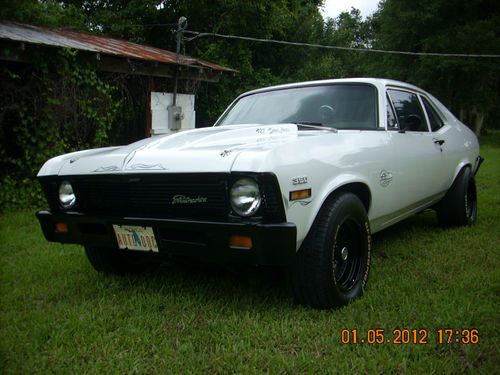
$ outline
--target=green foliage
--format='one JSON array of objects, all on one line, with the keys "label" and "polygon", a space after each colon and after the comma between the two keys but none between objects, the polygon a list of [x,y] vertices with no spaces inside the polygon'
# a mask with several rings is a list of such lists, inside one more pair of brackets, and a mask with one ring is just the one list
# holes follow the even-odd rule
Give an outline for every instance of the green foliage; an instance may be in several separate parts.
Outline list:
[{"label": "green foliage", "polygon": [[[212,123],[237,94],[256,88],[275,84],[333,76],[332,67],[322,63],[318,58],[323,52],[306,48],[237,40],[225,40],[210,38],[201,38],[186,44],[185,49],[187,54],[223,64],[238,70],[239,74],[235,77],[227,78],[210,88],[210,95],[206,96],[202,93],[197,97],[198,105],[197,111],[203,116],[208,117]],[[197,2],[179,1],[176,7],[166,9],[169,19],[175,20],[182,15],[188,15],[189,29],[236,35],[242,35],[258,38],[297,41],[316,43],[324,36],[325,30],[318,6],[320,2],[316,1],[281,0],[271,1],[260,0],[242,4],[237,0],[227,1],[218,0]],[[329,61],[338,59],[330,54]]]},{"label": "green foliage", "polygon": [[[459,0],[430,0],[415,2],[411,0],[386,0],[371,21],[374,33],[374,44],[375,48],[419,52],[432,52],[470,54],[500,54],[500,10],[495,0],[475,0],[466,2]],[[424,88],[433,93],[449,106],[457,115],[478,112],[486,114],[493,111],[499,106],[500,98],[498,89],[500,73],[500,66],[497,59],[401,56],[386,55],[374,57],[366,68],[376,74],[411,82]]]},{"label": "green foliage", "polygon": [[30,23],[51,27],[63,27],[68,26],[82,30],[86,29],[85,20],[78,6],[54,0],[18,0],[14,1],[8,0],[0,0],[0,20],[9,20]]},{"label": "green foliage", "polygon": [[0,209],[13,207],[39,205],[42,201],[42,193],[34,178],[45,161],[56,155],[76,150],[105,145],[113,123],[121,107],[121,99],[115,98],[115,88],[99,78],[94,69],[79,60],[76,51],[59,50],[55,54],[51,51],[35,56],[28,72],[19,70],[19,66],[3,66],[2,74],[4,78],[0,91],[1,105],[0,109],[1,119],[0,143],[2,146],[0,166]]}]

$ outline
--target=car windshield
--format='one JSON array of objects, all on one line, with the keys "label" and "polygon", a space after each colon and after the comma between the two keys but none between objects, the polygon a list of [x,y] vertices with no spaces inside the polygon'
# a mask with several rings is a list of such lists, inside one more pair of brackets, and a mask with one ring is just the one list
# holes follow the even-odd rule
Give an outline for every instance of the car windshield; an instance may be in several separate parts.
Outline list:
[{"label": "car windshield", "polygon": [[292,123],[311,125],[317,125],[339,129],[373,129],[377,128],[376,109],[376,90],[373,86],[364,84],[331,84],[320,86],[313,86],[279,89],[261,92],[242,97],[229,109],[216,125],[256,124],[269,124]]}]

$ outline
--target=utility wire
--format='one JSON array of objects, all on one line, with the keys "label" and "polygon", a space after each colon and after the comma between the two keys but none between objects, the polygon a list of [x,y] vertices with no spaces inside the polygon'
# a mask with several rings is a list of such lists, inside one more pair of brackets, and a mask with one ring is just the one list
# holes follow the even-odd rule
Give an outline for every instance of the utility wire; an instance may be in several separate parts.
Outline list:
[{"label": "utility wire", "polygon": [[152,23],[148,24],[127,24],[127,26],[132,26],[153,27],[161,27],[170,26],[172,27],[177,26],[177,23]]},{"label": "utility wire", "polygon": [[216,33],[205,33],[187,30],[183,33],[194,35],[193,37],[184,39],[189,42],[199,38],[211,36],[220,38],[245,40],[258,42],[278,44],[329,49],[363,52],[404,55],[417,56],[431,56],[464,58],[500,58],[500,55],[496,54],[468,54],[446,53],[437,53],[417,52],[386,50],[367,48],[362,48],[346,47],[329,45],[305,43],[306,42],[294,42],[279,40],[257,38],[233,35],[228,35]]}]

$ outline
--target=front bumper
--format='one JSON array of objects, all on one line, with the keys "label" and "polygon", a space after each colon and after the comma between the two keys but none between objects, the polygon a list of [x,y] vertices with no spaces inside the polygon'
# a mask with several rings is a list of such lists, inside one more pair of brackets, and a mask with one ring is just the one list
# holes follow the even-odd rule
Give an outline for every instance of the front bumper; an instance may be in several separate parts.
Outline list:
[{"label": "front bumper", "polygon": [[[68,243],[99,247],[118,248],[117,242],[113,229],[113,224],[122,225],[132,225],[152,227],[157,241],[160,255],[187,257],[205,261],[209,261],[252,264],[259,265],[289,265],[295,256],[296,246],[296,226],[290,223],[270,224],[235,223],[163,219],[154,218],[112,217],[90,216],[77,213],[52,213],[48,211],[39,211],[36,215],[47,240],[53,242]],[[233,235],[250,236],[252,240],[252,247],[248,249],[234,248],[229,246],[229,238]],[[64,233],[58,232],[55,225],[60,223],[66,224],[68,230]]]}]

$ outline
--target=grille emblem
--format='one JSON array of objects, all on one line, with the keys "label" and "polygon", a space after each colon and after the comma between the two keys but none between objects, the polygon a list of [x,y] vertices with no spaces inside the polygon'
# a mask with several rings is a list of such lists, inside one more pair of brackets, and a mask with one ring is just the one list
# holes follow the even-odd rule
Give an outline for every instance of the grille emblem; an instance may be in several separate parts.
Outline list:
[{"label": "grille emblem", "polygon": [[174,195],[172,199],[172,205],[179,204],[188,204],[205,203],[209,200],[207,199],[209,198],[200,196],[194,197],[190,197],[182,195]]}]

